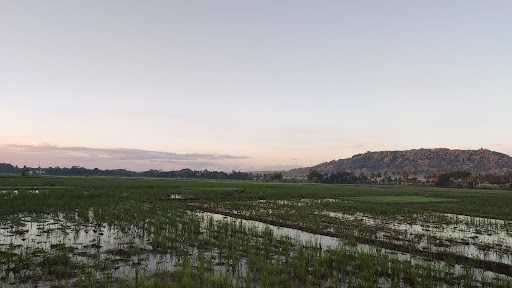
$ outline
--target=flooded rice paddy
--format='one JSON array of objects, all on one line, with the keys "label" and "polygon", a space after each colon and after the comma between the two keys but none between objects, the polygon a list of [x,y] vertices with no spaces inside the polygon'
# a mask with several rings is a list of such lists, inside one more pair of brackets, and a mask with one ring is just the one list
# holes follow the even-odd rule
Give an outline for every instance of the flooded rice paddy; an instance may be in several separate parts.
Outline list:
[{"label": "flooded rice paddy", "polygon": [[302,199],[298,200],[261,200],[250,202],[227,202],[202,206],[202,210],[217,211],[222,214],[263,221],[329,236],[335,236],[341,239],[354,240],[357,246],[363,243],[372,244],[370,249],[376,247],[384,248],[388,251],[398,250],[403,255],[417,255],[427,259],[429,255],[438,260],[449,259],[451,255],[460,262],[468,261],[478,263],[483,267],[490,264],[503,267],[494,271],[512,275],[510,267],[512,263],[512,221],[454,214],[433,212],[409,213],[394,215],[372,215],[367,213],[356,212],[351,209],[345,212],[339,211],[341,206],[351,203],[350,199]]},{"label": "flooded rice paddy", "polygon": [[508,264],[512,263],[512,222],[495,219],[490,219],[452,214],[423,214],[406,217],[382,218],[365,215],[360,213],[350,214],[336,212],[324,211],[320,214],[347,222],[366,226],[372,229],[378,229],[376,236],[379,240],[388,241],[400,244],[412,243],[424,251],[447,252],[474,258]]},{"label": "flooded rice paddy", "polygon": [[[27,257],[33,256],[41,258],[43,264],[54,256],[62,258],[64,264],[75,263],[79,266],[85,267],[102,266],[109,269],[106,275],[102,275],[100,268],[94,277],[102,278],[107,277],[112,279],[121,278],[129,279],[146,272],[153,272],[163,269],[168,269],[175,264],[176,259],[170,255],[150,253],[151,248],[143,231],[135,226],[121,228],[104,223],[90,222],[85,222],[75,215],[67,215],[60,213],[56,215],[17,215],[1,222],[0,227],[0,253],[9,260],[9,255],[21,255]],[[0,279],[5,280],[3,286],[49,287],[51,281],[33,281],[31,267],[20,268],[7,262],[0,274]],[[29,281],[24,286],[20,282],[25,276]],[[88,212],[92,221],[94,213],[92,209]],[[69,279],[65,283],[70,284],[75,279]],[[11,257],[15,262],[16,257]]]},{"label": "flooded rice paddy", "polygon": [[[173,272],[180,268],[183,255],[159,251],[152,246],[152,237],[148,234],[150,230],[146,231],[135,226],[118,227],[104,223],[94,222],[94,209],[88,212],[89,219],[85,222],[76,215],[67,215],[63,214],[38,216],[18,215],[8,222],[4,221],[0,227],[0,252],[7,253],[29,254],[39,251],[52,251],[57,254],[63,252],[71,258],[71,262],[78,263],[86,267],[93,267],[95,278],[110,281],[121,279],[132,281],[160,271]],[[209,229],[220,223],[236,227],[242,231],[252,231],[253,235],[264,235],[314,249],[347,249],[352,252],[367,255],[384,255],[400,261],[428,265],[431,260],[404,253],[365,244],[351,243],[335,237],[306,232],[301,230],[273,225],[262,222],[237,218],[209,212],[187,212],[187,216],[198,218],[203,233],[209,233]],[[24,276],[29,275],[29,271],[17,271],[5,269],[0,275],[4,282],[2,287],[52,287],[52,281],[34,281],[30,280],[26,283],[20,283]],[[221,252],[213,250],[204,254],[213,259],[212,270],[221,273],[238,271],[237,276],[246,275],[246,263],[241,261],[233,268],[226,267]],[[471,269],[475,279],[496,279],[504,282],[508,277],[479,269]],[[190,246],[185,254],[196,264],[200,251]],[[64,286],[73,285],[79,280],[71,278],[64,281],[56,281]],[[460,265],[452,267],[452,273],[462,275],[464,270]],[[342,218],[356,218],[361,219],[359,215],[352,217],[343,214]],[[446,263],[434,262],[439,267],[445,267]],[[384,287],[387,282],[380,278],[379,283]],[[338,212],[329,216],[341,217]],[[365,217],[364,221],[373,222]],[[240,283],[237,279],[233,283]]]},{"label": "flooded rice paddy", "polygon": [[[377,208],[360,205],[361,199],[352,197],[338,198],[333,197],[317,198],[242,200],[211,198],[211,193],[246,193],[239,189],[210,189],[203,200],[190,186],[178,193],[175,188],[162,191],[130,190],[96,192],[106,184],[101,181],[99,186],[77,188],[78,192],[38,187],[0,188],[1,211],[0,218],[0,287],[455,287],[510,287],[512,280],[512,247],[511,222],[503,219],[469,216],[446,212],[414,210],[382,213]],[[399,198],[401,208],[415,197]]]}]

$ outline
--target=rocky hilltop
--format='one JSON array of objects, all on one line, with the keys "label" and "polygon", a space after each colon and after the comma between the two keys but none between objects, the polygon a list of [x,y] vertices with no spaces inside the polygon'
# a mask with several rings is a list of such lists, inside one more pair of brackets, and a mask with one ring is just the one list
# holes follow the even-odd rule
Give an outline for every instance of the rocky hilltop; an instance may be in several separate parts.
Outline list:
[{"label": "rocky hilltop", "polygon": [[505,154],[484,149],[476,150],[457,150],[442,148],[435,149],[418,149],[402,151],[392,151],[370,152],[354,155],[352,158],[336,160],[320,164],[312,167],[293,169],[288,172],[286,176],[293,177],[303,177],[313,170],[326,174],[344,171],[358,173],[404,173],[429,175],[457,171],[467,171],[476,174],[503,174],[512,171],[512,157]]}]

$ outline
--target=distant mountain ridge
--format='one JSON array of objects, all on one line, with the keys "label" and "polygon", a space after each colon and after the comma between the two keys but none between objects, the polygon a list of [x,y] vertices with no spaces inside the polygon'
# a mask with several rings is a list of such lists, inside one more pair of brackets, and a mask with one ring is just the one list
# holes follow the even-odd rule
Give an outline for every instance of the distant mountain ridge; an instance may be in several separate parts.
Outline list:
[{"label": "distant mountain ridge", "polygon": [[313,170],[326,174],[339,172],[370,173],[402,173],[430,175],[435,174],[457,171],[466,171],[475,174],[504,174],[512,171],[512,157],[505,154],[485,149],[473,150],[464,150],[441,148],[434,149],[417,149],[401,151],[392,151],[370,152],[355,155],[350,158],[330,161],[311,167],[294,169],[287,172],[287,176],[294,177],[303,177]]}]

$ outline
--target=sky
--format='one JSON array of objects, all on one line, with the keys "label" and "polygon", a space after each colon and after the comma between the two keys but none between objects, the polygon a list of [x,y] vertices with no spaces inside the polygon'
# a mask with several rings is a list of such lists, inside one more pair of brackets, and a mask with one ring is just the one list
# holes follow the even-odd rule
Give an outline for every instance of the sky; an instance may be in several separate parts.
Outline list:
[{"label": "sky", "polygon": [[89,167],[142,169],[207,168],[227,170],[269,170],[311,165],[368,151],[442,147],[466,149],[487,148],[512,155],[511,113],[512,101],[512,1],[439,0],[419,1],[322,1],[218,0],[214,1],[56,0],[50,1],[0,0],[0,162],[47,166],[81,165]]}]

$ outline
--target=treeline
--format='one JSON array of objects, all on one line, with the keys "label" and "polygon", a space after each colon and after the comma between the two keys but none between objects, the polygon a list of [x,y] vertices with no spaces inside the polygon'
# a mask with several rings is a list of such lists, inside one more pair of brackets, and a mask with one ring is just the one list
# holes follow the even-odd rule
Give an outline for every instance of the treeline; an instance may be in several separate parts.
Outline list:
[{"label": "treeline", "polygon": [[40,168],[20,167],[9,164],[0,164],[0,174],[16,174],[26,176],[39,176],[43,175],[54,176],[101,176],[124,177],[144,177],[167,178],[190,178],[213,179],[251,180],[256,177],[250,173],[235,171],[230,172],[203,170],[197,170],[185,169],[170,171],[151,170],[140,172],[133,171],[122,169],[104,170],[96,168],[90,169],[76,166],[69,168],[58,167]]},{"label": "treeline", "polygon": [[18,167],[13,165],[4,163],[0,163],[0,174],[14,174],[18,173]]},{"label": "treeline", "polygon": [[[313,169],[307,176],[307,181],[311,182],[333,184],[392,184],[401,185],[405,184],[414,185],[425,185],[443,187],[476,188],[512,188],[512,172],[505,174],[500,174],[476,175],[466,171],[457,171],[425,176],[412,175],[407,173],[390,175],[378,173],[365,174],[361,173],[357,174],[352,172],[322,173]],[[99,176],[122,177],[180,178],[199,179],[255,180],[270,182],[293,182],[302,181],[292,178],[285,178],[281,172],[268,173],[264,174],[258,173],[251,173],[236,171],[229,172],[217,171],[184,169],[172,171],[151,170],[139,172],[122,169],[103,170],[96,168],[92,169],[76,166],[69,168],[58,167],[40,168],[20,167],[5,163],[0,163],[0,174],[30,176],[40,176],[44,175],[53,176]]]},{"label": "treeline", "polygon": [[506,188],[512,188],[512,173],[510,173],[499,175],[494,174],[480,175],[475,175],[469,172],[465,171],[456,171],[454,172],[445,173],[437,175],[435,182],[436,186],[445,187],[477,188],[491,188],[495,187]]},{"label": "treeline", "polygon": [[406,184],[413,185],[425,185],[443,187],[474,188],[512,188],[512,172],[505,174],[499,174],[476,175],[466,171],[457,171],[432,175],[422,176],[407,173],[391,175],[384,175],[380,173],[375,173],[367,174],[361,173],[357,174],[350,172],[322,173],[313,169],[307,176],[307,180],[311,182],[333,184],[389,184],[402,185]]}]

